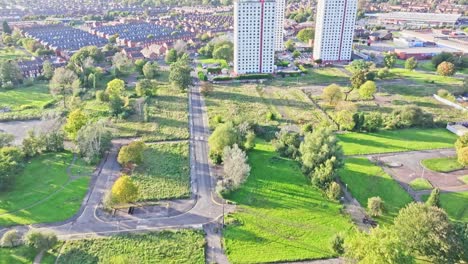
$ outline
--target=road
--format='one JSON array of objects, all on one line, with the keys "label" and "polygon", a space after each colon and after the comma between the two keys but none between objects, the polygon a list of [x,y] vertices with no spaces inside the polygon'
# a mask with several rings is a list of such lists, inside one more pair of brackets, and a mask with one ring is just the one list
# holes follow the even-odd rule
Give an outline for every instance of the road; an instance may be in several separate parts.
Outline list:
[{"label": "road", "polygon": [[[105,194],[120,175],[120,167],[117,161],[117,153],[123,142],[116,141],[104,160],[95,173],[95,180],[91,185],[90,191],[85,199],[79,214],[69,221],[62,223],[34,225],[39,229],[53,230],[61,239],[78,239],[127,232],[185,228],[201,228],[206,224],[215,222],[222,216],[223,207],[214,193],[215,181],[210,174],[210,168],[208,160],[208,149],[207,138],[209,134],[207,118],[204,107],[204,103],[199,91],[199,86],[191,87],[189,98],[190,112],[190,128],[191,132],[190,147],[192,192],[195,205],[188,210],[177,215],[166,217],[157,216],[151,217],[143,215],[133,216],[125,220],[104,220],[97,216],[97,211]],[[26,231],[29,226],[19,226],[13,227],[21,231]],[[8,229],[3,229],[0,233],[4,232]]]}]

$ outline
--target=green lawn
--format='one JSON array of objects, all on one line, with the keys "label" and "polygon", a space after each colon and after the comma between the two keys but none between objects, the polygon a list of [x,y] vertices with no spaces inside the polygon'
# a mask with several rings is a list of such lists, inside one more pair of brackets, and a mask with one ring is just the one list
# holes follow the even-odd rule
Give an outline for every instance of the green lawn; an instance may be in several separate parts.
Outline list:
[{"label": "green lawn", "polygon": [[[40,252],[36,249],[31,247],[25,246],[21,246],[13,248],[4,248],[0,247],[0,263],[9,264],[29,264],[33,263],[35,256]],[[45,253],[42,259],[41,264],[54,264],[56,256],[58,252],[57,251],[58,247],[54,247],[56,248],[50,250]],[[60,246],[60,242],[58,246]]]},{"label": "green lawn", "polygon": [[54,153],[44,154],[33,159],[27,163],[24,169],[19,175],[9,191],[0,193],[0,226],[8,226],[20,224],[27,224],[62,221],[67,219],[74,215],[80,207],[89,185],[90,178],[93,168],[86,165],[80,160],[72,167],[72,171],[78,178],[71,180],[65,171],[72,160],[73,154],[67,152],[65,153]]},{"label": "green lawn", "polygon": [[10,48],[5,48],[5,47],[0,49],[0,61],[13,60],[18,60],[20,59],[27,60],[31,58],[31,56],[29,56],[23,51],[18,49]]},{"label": "green lawn", "polygon": [[[448,193],[440,193],[440,200],[442,208],[445,209],[450,218],[455,221],[459,221],[468,222],[468,192],[452,192]],[[423,196],[423,200],[427,200],[428,196],[429,195]]]},{"label": "green lawn", "polygon": [[347,158],[345,161],[345,166],[339,172],[339,177],[347,186],[353,197],[357,199],[364,208],[367,208],[367,202],[369,198],[377,196],[381,197],[384,202],[386,211],[383,217],[377,218],[385,223],[390,223],[397,214],[399,210],[412,201],[412,199],[409,195],[391,176],[387,174],[379,167],[370,162],[367,158],[361,157],[363,158]]},{"label": "green lawn", "polygon": [[201,60],[199,60],[200,66],[201,68],[201,64],[219,64],[221,68],[229,68],[229,66],[225,59],[203,59]]},{"label": "green lawn", "polygon": [[60,256],[56,263],[58,264],[99,263],[136,263],[140,264],[159,263],[175,264],[178,263],[197,263],[201,264],[205,263],[204,248],[205,242],[203,234],[201,232],[189,230],[175,232],[167,231],[157,233],[137,234],[120,235],[107,238],[70,241],[66,241]]},{"label": "green lawn", "polygon": [[140,195],[139,200],[155,200],[187,197],[190,195],[189,176],[189,145],[188,142],[176,143],[150,144],[145,153],[143,164],[137,167],[132,177],[135,181],[139,188]]},{"label": "green lawn", "polygon": [[356,132],[341,134],[337,135],[342,145],[346,155],[370,154],[379,153],[398,152],[416,150],[422,150],[444,148],[451,148],[456,140],[457,136],[445,129],[406,129],[402,130],[397,130],[383,131],[375,133],[354,133]]},{"label": "green lawn", "polygon": [[311,186],[309,182],[302,174],[298,164],[294,161],[280,157],[269,143],[257,142],[256,148],[249,153],[249,162],[252,168],[251,173],[246,183],[237,191],[226,196],[238,205],[238,210],[227,219],[228,225],[224,233],[224,241],[230,263],[257,263],[304,260],[335,257],[336,255],[330,248],[330,240],[336,234],[341,232],[346,233],[353,232],[354,228],[349,218],[341,214],[342,206],[338,203],[330,201],[323,196],[322,192]]},{"label": "green lawn", "polygon": [[423,190],[429,190],[433,188],[432,184],[426,179],[420,178],[418,178],[410,182],[410,184],[409,184],[412,189],[416,191]]},{"label": "green lawn", "polygon": [[50,107],[55,102],[53,96],[49,92],[48,85],[44,83],[36,83],[32,86],[26,87],[19,87],[9,90],[0,89],[0,108],[8,107],[12,111],[4,113],[0,113],[0,120],[29,119],[40,118],[45,110],[43,109]]},{"label": "green lawn", "polygon": [[442,158],[435,158],[422,160],[422,163],[427,169],[438,172],[451,172],[457,170],[463,169],[465,167],[459,163],[457,159],[457,157],[444,157]]},{"label": "green lawn", "polygon": [[466,176],[459,177],[459,180],[465,183],[466,184],[468,184],[468,175],[464,175]]},{"label": "green lawn", "polygon": [[405,69],[399,68],[392,68],[394,69],[390,69],[390,72],[394,74],[399,77],[400,77],[414,81],[418,83],[425,83],[434,81],[436,83],[440,84],[453,85],[457,85],[462,84],[462,80],[452,77],[447,77],[435,74],[436,73],[430,73],[414,71],[410,71]]}]

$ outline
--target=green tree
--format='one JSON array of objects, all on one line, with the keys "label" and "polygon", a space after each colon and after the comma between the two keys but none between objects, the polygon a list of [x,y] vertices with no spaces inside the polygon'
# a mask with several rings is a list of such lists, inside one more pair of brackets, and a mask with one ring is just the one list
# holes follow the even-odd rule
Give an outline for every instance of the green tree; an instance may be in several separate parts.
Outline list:
[{"label": "green tree", "polygon": [[11,145],[15,138],[15,136],[11,134],[0,132],[0,148],[6,147]]},{"label": "green tree", "polygon": [[143,66],[142,71],[144,76],[148,79],[154,79],[159,73],[159,65],[155,62],[148,62]]},{"label": "green tree", "polygon": [[35,248],[42,251],[43,250],[47,250],[51,248],[55,245],[56,245],[58,241],[57,237],[54,233],[50,232],[42,232],[34,230],[30,230],[25,236],[25,241],[27,245]]},{"label": "green tree", "polygon": [[235,128],[232,123],[224,123],[226,124],[221,124],[217,126],[210,137],[209,136],[208,142],[210,149],[210,157],[213,163],[218,164],[222,163],[222,158],[223,152],[225,147],[233,146],[234,144],[238,144],[240,140],[239,139],[240,137],[238,132]]},{"label": "green tree", "polygon": [[295,49],[295,44],[290,38],[289,40],[285,42],[285,47],[288,51],[293,52]]},{"label": "green tree", "polygon": [[165,61],[167,64],[171,64],[177,61],[178,57],[177,51],[176,50],[172,48],[173,49],[168,50],[165,56]]},{"label": "green tree", "polygon": [[386,53],[384,56],[384,63],[385,67],[389,68],[393,68],[395,66],[397,58],[395,54],[393,53]]},{"label": "green tree", "polygon": [[313,40],[315,36],[315,30],[311,28],[306,28],[301,30],[300,30],[297,35],[297,39],[298,39],[303,42],[307,43],[310,41],[308,40]]},{"label": "green tree", "polygon": [[188,88],[192,83],[192,78],[190,74],[192,70],[191,66],[189,64],[187,55],[183,55],[182,57],[175,62],[171,64],[170,68],[169,79],[172,85],[184,91],[188,89]]},{"label": "green tree", "polygon": [[43,74],[44,78],[48,79],[49,80],[53,77],[54,73],[54,67],[50,61],[48,60],[46,60],[43,64]]},{"label": "green tree", "polygon": [[445,62],[440,63],[437,68],[437,72],[439,75],[446,76],[452,76],[455,74],[456,70],[455,71],[455,66],[453,63],[444,61]]},{"label": "green tree", "polygon": [[138,81],[135,87],[135,91],[137,95],[138,96],[142,97],[143,96],[151,96],[153,93],[154,86],[152,81],[147,79],[143,79],[139,81]]},{"label": "green tree", "polygon": [[143,161],[144,149],[145,151],[146,146],[144,142],[140,141],[133,141],[128,145],[121,148],[118,155],[118,161],[121,165],[126,166],[133,164],[140,165]]},{"label": "green tree", "polygon": [[107,124],[104,120],[101,120],[93,123],[89,123],[83,127],[78,131],[76,142],[77,142],[77,147],[80,154],[84,159],[88,163],[96,163],[109,147],[110,149],[112,136]]},{"label": "green tree", "polygon": [[431,192],[431,193],[427,201],[426,202],[427,205],[432,206],[439,207],[440,209],[440,189],[438,188],[434,188]]},{"label": "green tree", "polygon": [[10,185],[15,177],[21,169],[24,156],[23,152],[19,148],[15,147],[2,147],[0,150],[0,190],[7,190]]},{"label": "green tree", "polygon": [[143,74],[143,69],[144,65],[148,62],[144,59],[139,59],[135,60],[135,63],[134,63],[137,70],[140,74]]},{"label": "green tree", "polygon": [[292,57],[296,59],[297,58],[301,56],[301,52],[297,50],[294,50],[292,54]]},{"label": "green tree", "polygon": [[340,198],[341,194],[341,189],[340,185],[336,182],[331,182],[331,183],[328,188],[326,192],[326,194],[328,198],[333,200],[337,200]]},{"label": "green tree", "polygon": [[326,101],[331,105],[335,105],[343,99],[343,94],[342,90],[340,86],[336,84],[332,84],[326,87],[325,87],[322,93],[322,98]]},{"label": "green tree", "polygon": [[362,85],[361,85],[358,91],[359,91],[359,94],[362,99],[373,99],[374,97],[375,92],[376,94],[377,88],[376,83],[373,81],[367,81]]},{"label": "green tree", "polygon": [[215,47],[215,48],[213,51],[213,58],[218,59],[223,59],[229,62],[233,60],[234,52],[233,46],[231,42],[230,44],[225,44],[219,47]]},{"label": "green tree", "polygon": [[383,200],[379,197],[372,197],[368,199],[368,210],[371,215],[375,217],[380,216],[383,214],[384,208],[384,204]]},{"label": "green tree", "polygon": [[354,71],[352,74],[351,78],[350,76],[351,88],[351,89],[345,93],[345,101],[347,101],[347,99],[350,93],[355,89],[359,89],[367,80],[365,71]]},{"label": "green tree", "polygon": [[341,110],[336,113],[335,118],[336,123],[339,125],[339,129],[341,130],[350,131],[354,129],[356,124],[354,118],[354,113],[346,110]]},{"label": "green tree", "polygon": [[79,109],[72,111],[68,116],[67,121],[64,127],[65,132],[67,132],[69,138],[74,139],[72,140],[76,139],[77,134],[80,129],[86,125],[89,119],[88,118],[80,109]]},{"label": "green tree", "polygon": [[14,247],[20,246],[22,242],[21,239],[21,235],[15,228],[4,233],[1,240],[0,241],[0,246],[9,248]]},{"label": "green tree", "polygon": [[468,166],[468,147],[462,147],[464,148],[457,149],[457,152],[458,162],[464,166]]},{"label": "green tree", "polygon": [[62,67],[55,69],[54,74],[50,82],[50,89],[52,94],[62,96],[63,100],[64,107],[66,107],[66,97],[70,94],[71,94],[73,89],[72,88],[73,84],[77,79],[78,81],[78,76],[72,71]]},{"label": "green tree", "polygon": [[0,62],[0,84],[5,87],[5,84],[9,83],[13,85],[17,85],[21,82],[23,78],[21,70],[18,65],[15,61],[3,61],[5,62]]},{"label": "green tree", "polygon": [[121,73],[125,74],[130,73],[130,72],[132,68],[132,60],[127,57],[126,55],[121,52],[117,52],[112,58],[112,63],[114,72],[114,76],[118,76],[122,74]]},{"label": "green tree", "polygon": [[431,61],[435,68],[436,68],[443,62],[449,62],[453,63],[455,59],[454,60],[454,56],[450,53],[446,52],[443,52],[439,54],[432,57]]},{"label": "green tree", "polygon": [[2,26],[3,32],[9,34],[13,33],[12,32],[12,31],[7,21],[5,21],[7,20],[3,21]]},{"label": "green tree", "polygon": [[122,204],[135,202],[138,198],[138,187],[129,176],[125,175],[122,175],[122,176],[118,178],[112,187],[111,191],[112,195],[114,201]]},{"label": "green tree", "polygon": [[119,79],[113,79],[112,81],[108,82],[106,90],[106,92],[110,97],[115,96],[121,96],[123,92],[125,89],[125,83],[123,80]]},{"label": "green tree", "polygon": [[405,62],[405,69],[409,70],[413,71],[412,70],[416,69],[417,65],[418,67],[418,61],[413,57],[408,58]]}]

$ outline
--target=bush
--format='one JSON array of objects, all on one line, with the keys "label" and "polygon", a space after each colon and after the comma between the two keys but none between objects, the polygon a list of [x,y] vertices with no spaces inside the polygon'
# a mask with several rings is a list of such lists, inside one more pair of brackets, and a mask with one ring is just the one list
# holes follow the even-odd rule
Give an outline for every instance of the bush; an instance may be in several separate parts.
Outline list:
[{"label": "bush", "polygon": [[336,234],[332,239],[331,243],[331,247],[334,252],[339,255],[341,255],[343,254],[345,250],[344,249],[344,239],[342,235],[340,234]]},{"label": "bush", "polygon": [[128,145],[121,148],[118,155],[118,161],[121,165],[126,166],[133,164],[140,165],[143,161],[143,154],[146,147],[145,143],[141,141],[133,141]]},{"label": "bush", "polygon": [[404,107],[396,109],[387,117],[386,123],[386,127],[389,129],[403,128],[416,127],[433,127],[434,123],[432,114],[424,112],[421,108],[414,106],[404,106]]},{"label": "bush", "polygon": [[3,236],[0,242],[0,246],[3,247],[14,247],[18,246],[22,244],[22,241],[21,236],[17,230],[13,229],[6,232]]},{"label": "bush", "polygon": [[377,86],[376,86],[375,82],[371,81],[366,81],[359,89],[359,94],[362,99],[373,99],[375,94],[377,90]]},{"label": "bush", "polygon": [[25,241],[27,245],[35,248],[39,250],[46,250],[52,248],[58,241],[57,237],[54,233],[50,232],[42,232],[34,230],[30,230],[25,236]]},{"label": "bush", "polygon": [[267,112],[266,117],[267,120],[272,121],[276,119],[276,117],[274,113],[272,112]]},{"label": "bush", "polygon": [[134,183],[130,177],[126,175],[122,175],[122,176],[118,178],[112,187],[111,191],[111,195],[112,199],[113,200],[117,203],[121,203],[122,204],[135,202],[138,198],[138,188]]},{"label": "bush", "polygon": [[342,100],[344,95],[342,91],[341,87],[335,84],[332,84],[326,87],[325,87],[322,93],[322,98],[328,102],[328,104],[333,105],[335,105]]},{"label": "bush", "polygon": [[230,81],[234,79],[233,77],[227,76],[217,76],[213,78],[213,81]]},{"label": "bush", "polygon": [[437,91],[437,94],[438,96],[453,102],[457,101],[456,100],[455,96],[448,91],[444,89],[441,89]]},{"label": "bush", "polygon": [[370,214],[375,217],[377,216],[381,216],[383,213],[384,208],[384,204],[381,198],[379,197],[372,197],[368,199],[368,209]]},{"label": "bush", "polygon": [[364,122],[362,126],[362,130],[369,132],[375,132],[382,128],[383,123],[383,119],[381,114],[378,112],[372,112],[370,113],[365,115],[364,118]]},{"label": "bush", "polygon": [[208,78],[203,71],[200,71],[197,73],[199,80],[203,81],[207,81],[208,79]]},{"label": "bush", "polygon": [[326,192],[326,194],[328,198],[333,200],[337,200],[340,198],[341,194],[341,188],[339,184],[335,182],[332,182],[329,186]]},{"label": "bush", "polygon": [[453,76],[455,73],[455,66],[453,63],[444,61],[445,62],[440,63],[437,67],[437,72],[439,75],[446,76]]},{"label": "bush", "polygon": [[244,80],[261,79],[272,79],[273,77],[273,75],[269,74],[249,74],[245,75],[241,75],[236,78],[239,80]]},{"label": "bush", "polygon": [[281,131],[276,133],[276,138],[273,142],[273,145],[278,153],[283,157],[288,157],[294,159],[298,157],[299,153],[299,148],[301,141],[298,133],[292,132],[288,132],[287,130],[283,129]]},{"label": "bush", "polygon": [[235,144],[242,145],[237,143],[240,143],[240,136],[238,132],[235,128],[232,123],[224,123],[226,124],[221,124],[217,126],[210,137],[208,141],[210,149],[210,157],[213,163],[218,164],[222,163],[222,155],[225,147],[231,146]]},{"label": "bush", "polygon": [[218,115],[216,115],[213,119],[213,121],[217,124],[225,123],[224,122],[222,116]]},{"label": "bush", "polygon": [[109,101],[109,97],[108,94],[101,90],[96,92],[96,100],[100,102],[107,102]]}]

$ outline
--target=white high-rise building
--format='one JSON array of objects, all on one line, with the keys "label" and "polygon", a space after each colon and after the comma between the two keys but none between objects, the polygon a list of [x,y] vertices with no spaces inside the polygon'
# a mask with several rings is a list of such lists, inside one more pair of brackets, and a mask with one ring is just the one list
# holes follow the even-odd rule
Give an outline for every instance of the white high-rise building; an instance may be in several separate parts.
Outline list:
[{"label": "white high-rise building", "polygon": [[275,25],[275,51],[283,51],[284,49],[284,28],[285,8],[285,4],[286,0],[276,0],[276,4]]},{"label": "white high-rise building", "polygon": [[234,70],[237,74],[258,73],[272,73],[274,69],[275,19],[275,8],[276,0],[234,0]]},{"label": "white high-rise building", "polygon": [[318,0],[314,46],[313,51],[313,56],[314,60],[320,59],[324,62],[332,62],[351,61],[353,38],[354,34],[357,6],[357,0]]}]

